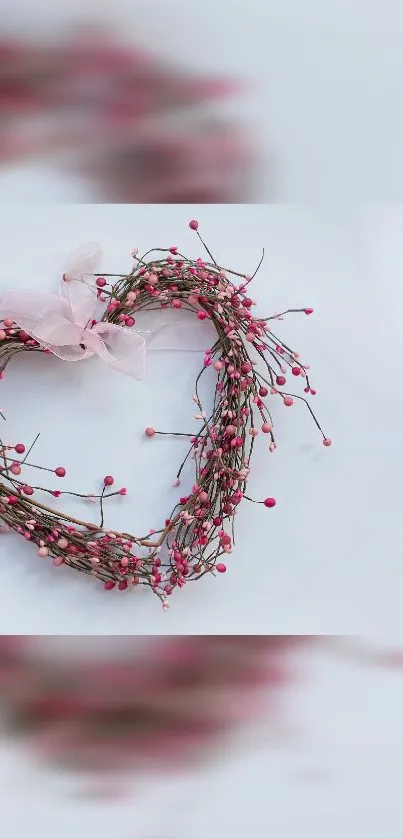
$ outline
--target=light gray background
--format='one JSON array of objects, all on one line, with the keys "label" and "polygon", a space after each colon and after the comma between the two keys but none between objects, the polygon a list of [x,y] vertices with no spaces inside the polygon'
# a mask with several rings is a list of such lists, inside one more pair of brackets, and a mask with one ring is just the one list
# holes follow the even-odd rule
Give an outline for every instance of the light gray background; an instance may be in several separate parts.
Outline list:
[{"label": "light gray background", "polygon": [[[261,316],[289,307],[313,305],[314,316],[295,315],[278,325],[278,331],[312,366],[312,377],[319,393],[312,402],[327,434],[333,438],[333,447],[326,450],[303,404],[286,410],[274,399],[273,408],[279,449],[270,456],[265,438],[258,438],[249,492],[255,499],[274,495],[279,503],[273,511],[244,501],[236,521],[237,548],[228,559],[228,574],[190,585],[171,599],[168,614],[148,592],[107,593],[93,581],[64,569],[55,569],[39,558],[32,546],[12,534],[0,536],[0,631],[4,633],[319,633],[373,631],[393,636],[400,629],[403,576],[401,541],[402,403],[399,375],[401,364],[401,268],[403,261],[403,210],[398,208],[348,211],[286,207],[151,207],[75,206],[11,208],[0,212],[0,288],[20,286],[56,291],[66,258],[76,246],[91,239],[101,243],[105,252],[104,270],[125,271],[131,266],[130,250],[174,243],[194,258],[203,252],[186,222],[198,215],[203,235],[222,264],[249,273],[257,263],[264,245],[267,259],[252,286]],[[115,373],[94,359],[81,364],[67,364],[52,358],[17,358],[1,386],[0,404],[8,419],[2,432],[6,440],[29,442],[41,431],[35,461],[55,468],[62,461],[69,475],[55,487],[95,493],[104,474],[114,473],[118,485],[128,486],[130,495],[107,506],[107,525],[139,533],[161,524],[172,509],[178,492],[170,485],[187,446],[182,440],[167,438],[144,440],[143,429],[150,424],[163,430],[194,430],[192,392],[200,361],[198,354],[151,354],[147,379],[141,383]],[[94,511],[86,502],[65,500],[64,508],[86,518]]]},{"label": "light gray background", "polygon": [[[73,19],[110,17],[128,37],[178,64],[209,72],[232,73],[251,81],[251,89],[228,110],[250,119],[254,134],[259,137],[268,162],[259,179],[259,199],[300,203],[308,201],[403,201],[403,168],[401,164],[403,137],[403,115],[401,104],[403,73],[403,13],[401,0],[347,0],[323,3],[319,0],[248,0],[247,4],[225,0],[205,0],[199,3],[184,0],[62,0],[52,4],[41,0],[0,0],[3,28],[24,33],[49,32]],[[56,174],[37,162],[2,174],[0,192],[6,201],[85,200],[86,188],[76,180]]]}]

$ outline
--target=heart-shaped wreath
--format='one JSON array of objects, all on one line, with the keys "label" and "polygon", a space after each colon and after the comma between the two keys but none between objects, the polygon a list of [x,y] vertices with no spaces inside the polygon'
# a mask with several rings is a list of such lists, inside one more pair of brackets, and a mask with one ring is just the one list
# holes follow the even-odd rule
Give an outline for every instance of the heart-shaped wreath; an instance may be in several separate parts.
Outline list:
[{"label": "heart-shaped wreath", "polygon": [[[115,368],[141,379],[144,374],[147,348],[178,345],[181,324],[168,323],[153,332],[141,333],[134,328],[136,315],[145,310],[190,311],[192,340],[206,340],[206,321],[214,329],[214,344],[204,352],[204,365],[197,378],[193,397],[201,427],[190,439],[189,452],[179,468],[175,482],[178,487],[185,463],[193,457],[196,477],[191,492],[180,498],[162,529],[140,537],[104,529],[104,500],[113,495],[125,495],[127,490],[109,491],[114,483],[113,476],[107,475],[99,498],[101,514],[100,525],[75,519],[38,501],[34,494],[41,490],[59,498],[62,492],[29,485],[21,476],[23,468],[33,466],[23,442],[12,446],[1,443],[0,515],[3,532],[12,529],[37,546],[39,557],[51,558],[55,566],[65,565],[98,578],[108,591],[116,587],[121,591],[142,584],[149,586],[167,608],[169,595],[176,589],[209,573],[225,573],[226,565],[220,559],[234,549],[234,518],[242,498],[250,499],[246,492],[255,437],[261,432],[268,437],[270,453],[276,449],[271,413],[265,400],[271,395],[290,408],[296,399],[304,401],[321,434],[326,448],[332,442],[323,432],[306,397],[284,391],[287,372],[304,383],[304,394],[316,394],[309,381],[308,366],[301,363],[299,355],[272,333],[271,324],[289,312],[313,313],[311,308],[293,309],[265,318],[253,316],[254,301],[247,294],[252,277],[219,266],[200,236],[196,219],[189,223],[206,249],[209,261],[188,259],[174,247],[158,250],[162,258],[151,257],[155,249],[141,257],[133,250],[134,266],[129,274],[98,276],[94,271],[98,251],[86,252],[85,267],[81,256],[63,276],[60,297],[31,291],[9,291],[4,294],[0,306],[0,377],[17,352],[44,352],[72,362],[96,355]],[[211,416],[205,413],[198,388],[204,371],[211,366],[218,373]],[[64,478],[66,468],[47,469],[35,466]],[[270,509],[277,503],[271,496],[259,503]],[[144,431],[148,439],[163,433],[150,427]],[[103,313],[98,319],[93,316],[99,303],[103,304]]]}]

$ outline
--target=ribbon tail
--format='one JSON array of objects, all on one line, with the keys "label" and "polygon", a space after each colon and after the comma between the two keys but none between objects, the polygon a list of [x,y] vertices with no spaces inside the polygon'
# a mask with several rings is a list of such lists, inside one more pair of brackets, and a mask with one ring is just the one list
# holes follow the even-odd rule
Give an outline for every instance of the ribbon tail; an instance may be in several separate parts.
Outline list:
[{"label": "ribbon tail", "polygon": [[108,365],[122,373],[136,379],[143,379],[146,374],[146,349],[145,338],[134,329],[115,325],[105,322],[101,322],[95,325],[93,329],[85,331],[83,340],[88,349],[99,356]]},{"label": "ribbon tail", "polygon": [[60,299],[61,299],[65,316],[75,324],[83,329],[88,327],[89,323],[94,317],[97,307],[97,299],[95,289],[84,283],[78,281],[64,282],[62,281],[60,285]]},{"label": "ribbon tail", "polygon": [[217,336],[213,326],[204,322],[186,320],[182,321],[165,323],[153,330],[138,333],[143,335],[146,342],[147,350],[153,350],[195,352],[204,352],[216,342]]},{"label": "ribbon tail", "polygon": [[82,282],[94,282],[94,274],[99,268],[103,254],[101,247],[96,242],[89,242],[79,247],[72,253],[67,262],[64,274],[64,280],[68,282],[75,280]]}]

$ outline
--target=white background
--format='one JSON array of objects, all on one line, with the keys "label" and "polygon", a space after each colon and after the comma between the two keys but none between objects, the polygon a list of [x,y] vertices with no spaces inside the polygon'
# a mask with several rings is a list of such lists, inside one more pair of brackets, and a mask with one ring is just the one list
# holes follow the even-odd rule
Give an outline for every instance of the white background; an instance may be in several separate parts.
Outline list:
[{"label": "white background", "polygon": [[[172,597],[167,614],[148,591],[105,593],[99,584],[66,568],[56,569],[37,557],[35,548],[13,534],[0,536],[0,631],[4,633],[313,633],[369,631],[392,636],[400,631],[403,578],[401,541],[402,405],[399,375],[402,353],[400,314],[402,301],[403,212],[400,208],[334,211],[284,207],[179,207],[82,206],[10,208],[0,212],[0,287],[30,287],[55,291],[67,257],[75,247],[88,240],[100,241],[105,252],[104,269],[119,272],[131,268],[131,249],[176,244],[192,258],[203,254],[195,234],[187,228],[188,219],[199,216],[202,234],[221,263],[249,273],[259,261],[262,245],[267,249],[264,265],[252,285],[258,313],[265,316],[288,307],[314,306],[313,316],[293,315],[277,327],[282,338],[302,353],[302,360],[312,365],[312,377],[318,393],[312,404],[334,446],[327,450],[302,403],[286,410],[274,398],[273,407],[278,446],[276,454],[268,454],[266,439],[260,436],[252,465],[250,493],[254,499],[274,495],[279,503],[274,510],[243,502],[236,523],[236,549],[228,559],[228,574],[193,583]],[[187,449],[184,440],[168,438],[144,439],[144,427],[191,432],[196,426],[192,396],[201,359],[194,353],[152,353],[147,379],[139,382],[113,372],[96,359],[74,365],[46,357],[16,358],[1,386],[0,404],[8,420],[2,432],[5,442],[30,441],[41,431],[34,461],[53,468],[61,464],[69,471],[63,482],[52,478],[46,486],[91,493],[99,490],[104,474],[114,474],[117,485],[129,487],[127,499],[112,500],[107,508],[107,526],[144,534],[151,527],[159,528],[188,484],[173,490],[171,482]],[[64,501],[63,507],[86,519],[98,513],[86,502]]]},{"label": "white background", "polygon": [[401,711],[403,696],[402,672],[354,665],[346,659],[330,656],[326,648],[296,656],[295,667],[301,678],[284,697],[284,705],[279,721],[260,729],[258,743],[244,734],[235,735],[230,751],[221,750],[211,768],[200,774],[191,772],[170,778],[152,778],[150,783],[121,785],[122,797],[115,802],[102,798],[88,798],[88,786],[77,781],[65,786],[56,774],[40,772],[34,759],[29,763],[27,749],[22,745],[18,751],[10,744],[0,751],[0,798],[7,839],[25,839],[28,833],[46,838],[54,835],[56,826],[59,839],[85,834],[107,839],[112,835],[118,839],[202,839],[229,836],[240,839],[248,833],[258,839],[262,839],[272,832],[279,839],[289,839],[297,835],[314,839],[364,836],[368,839],[400,839],[402,832],[401,786],[403,745]]},{"label": "white background", "polygon": [[[248,0],[247,4],[226,0],[208,0],[198,3],[181,0],[110,0],[62,0],[52,4],[43,0],[0,0],[2,28],[32,35],[77,20],[108,18],[119,26],[128,38],[183,66],[210,73],[233,74],[250,81],[250,90],[229,108],[251,121],[252,131],[259,137],[268,162],[259,179],[259,197],[264,201],[294,202],[351,200],[358,201],[394,201],[403,200],[403,168],[400,161],[403,138],[403,112],[401,106],[403,71],[403,14],[401,0],[281,0]],[[0,189],[6,201],[85,200],[85,186],[46,170],[45,166],[30,164],[0,178]]]}]

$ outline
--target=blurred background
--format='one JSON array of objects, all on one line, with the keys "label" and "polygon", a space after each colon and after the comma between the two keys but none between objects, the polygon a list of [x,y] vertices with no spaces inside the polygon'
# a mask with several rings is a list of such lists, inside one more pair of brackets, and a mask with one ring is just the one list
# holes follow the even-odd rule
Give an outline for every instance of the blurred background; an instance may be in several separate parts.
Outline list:
[{"label": "blurred background", "polygon": [[244,835],[246,831],[262,838],[272,829],[277,837],[308,836],[315,838],[364,835],[371,839],[383,834],[390,839],[401,837],[403,810],[401,799],[402,747],[403,653],[368,640],[319,636],[219,636],[80,638],[48,638],[2,636],[0,647],[1,701],[0,798],[7,839],[33,835],[67,837],[73,833],[130,839],[183,839]]},{"label": "blurred background", "polygon": [[0,189],[2,200],[136,202],[140,203],[266,201],[297,203],[327,201],[402,201],[403,195],[401,88],[403,77],[403,12],[400,0],[345,0],[324,4],[317,0],[251,0],[247,3],[234,3],[230,0],[206,0],[198,4],[182,0],[60,0],[52,4],[37,0],[1,0],[0,91],[1,168]]}]

